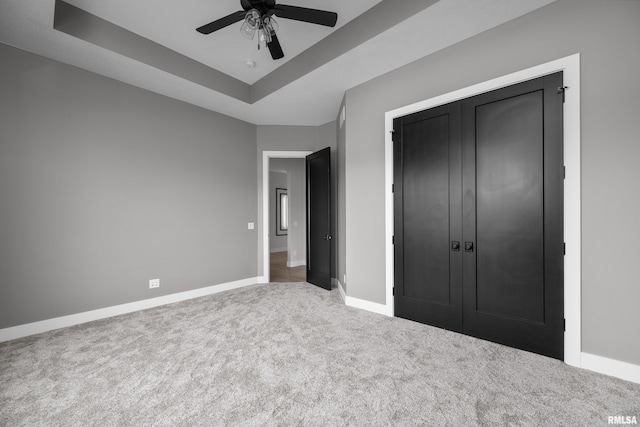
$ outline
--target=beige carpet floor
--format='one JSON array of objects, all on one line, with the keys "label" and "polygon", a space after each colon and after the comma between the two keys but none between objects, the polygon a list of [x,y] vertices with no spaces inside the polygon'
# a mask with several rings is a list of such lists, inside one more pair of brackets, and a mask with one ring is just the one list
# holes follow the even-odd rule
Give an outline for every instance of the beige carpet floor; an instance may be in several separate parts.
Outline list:
[{"label": "beige carpet floor", "polygon": [[304,283],[258,285],[51,332],[0,344],[0,426],[243,426],[281,425],[320,426],[426,426],[509,425],[538,426],[606,426],[610,415],[640,416],[640,385],[574,368],[552,359],[397,318],[389,318],[344,306],[336,290],[329,292]]}]

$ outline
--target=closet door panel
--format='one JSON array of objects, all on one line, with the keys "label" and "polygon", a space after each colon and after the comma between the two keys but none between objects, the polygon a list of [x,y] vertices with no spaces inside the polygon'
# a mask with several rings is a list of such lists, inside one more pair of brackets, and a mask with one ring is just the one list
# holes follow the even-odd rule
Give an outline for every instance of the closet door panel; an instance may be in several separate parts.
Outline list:
[{"label": "closet door panel", "polygon": [[463,263],[463,333],[526,350],[561,359],[563,355],[562,183],[562,92],[557,90],[562,84],[562,73],[557,73],[463,100],[463,241],[473,243],[473,251],[465,252]]},{"label": "closet door panel", "polygon": [[394,120],[394,193],[395,263],[395,312],[397,316],[461,332],[462,324],[462,314],[461,253],[450,250],[451,241],[461,239],[461,201],[460,191],[461,187],[460,102],[439,107]]},{"label": "closet door panel", "polygon": [[405,277],[403,296],[437,303],[450,304],[449,281],[449,183],[448,116],[442,115],[435,117],[406,124],[403,129],[403,163],[404,167],[403,192],[412,196],[404,199],[404,218],[405,228],[413,231],[404,235],[404,255]]},{"label": "closet door panel", "polygon": [[477,309],[482,312],[508,316],[540,322],[544,321],[544,238],[543,203],[544,190],[543,135],[543,95],[541,90],[481,105],[476,108],[476,189]]}]

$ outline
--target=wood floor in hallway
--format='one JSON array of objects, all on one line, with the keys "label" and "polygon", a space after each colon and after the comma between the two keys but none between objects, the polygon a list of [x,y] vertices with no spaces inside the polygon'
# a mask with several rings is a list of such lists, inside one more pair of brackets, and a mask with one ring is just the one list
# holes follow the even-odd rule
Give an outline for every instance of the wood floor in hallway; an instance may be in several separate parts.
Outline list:
[{"label": "wood floor in hallway", "polygon": [[287,267],[287,254],[286,250],[281,252],[275,252],[270,254],[270,282],[306,282],[306,267],[305,265],[294,267]]}]

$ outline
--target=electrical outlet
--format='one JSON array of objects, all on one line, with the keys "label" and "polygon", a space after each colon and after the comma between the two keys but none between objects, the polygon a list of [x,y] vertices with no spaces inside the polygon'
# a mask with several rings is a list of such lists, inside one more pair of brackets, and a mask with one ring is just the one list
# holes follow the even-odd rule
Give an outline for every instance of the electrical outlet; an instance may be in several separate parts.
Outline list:
[{"label": "electrical outlet", "polygon": [[149,280],[149,289],[159,288],[160,286],[160,280],[158,277],[157,279],[153,279]]},{"label": "electrical outlet", "polygon": [[249,230],[253,230],[255,227],[254,228],[254,224],[253,222],[249,222],[248,224],[248,228]]}]

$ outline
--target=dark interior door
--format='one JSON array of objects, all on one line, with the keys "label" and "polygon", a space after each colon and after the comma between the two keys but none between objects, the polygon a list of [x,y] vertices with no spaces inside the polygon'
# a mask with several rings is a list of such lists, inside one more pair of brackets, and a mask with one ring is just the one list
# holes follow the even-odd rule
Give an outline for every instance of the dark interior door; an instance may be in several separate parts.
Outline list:
[{"label": "dark interior door", "polygon": [[464,281],[464,333],[561,359],[563,355],[564,316],[563,311],[563,196],[562,95],[558,90],[562,85],[562,74],[558,73],[474,97],[463,101],[463,231],[463,240],[473,245],[472,251],[465,252],[463,269]]},{"label": "dark interior door", "polygon": [[307,201],[307,282],[314,284],[331,291],[331,225],[330,221],[331,197],[330,148],[326,148],[306,157]]},{"label": "dark interior door", "polygon": [[396,315],[556,358],[563,359],[563,209],[562,100],[562,73],[557,73],[394,120],[395,311]]},{"label": "dark interior door", "polygon": [[456,331],[462,332],[462,286],[460,241],[462,237],[461,210],[461,114],[460,103],[454,103],[396,119],[394,123],[394,181],[395,261],[394,308],[396,316],[410,319]]}]

